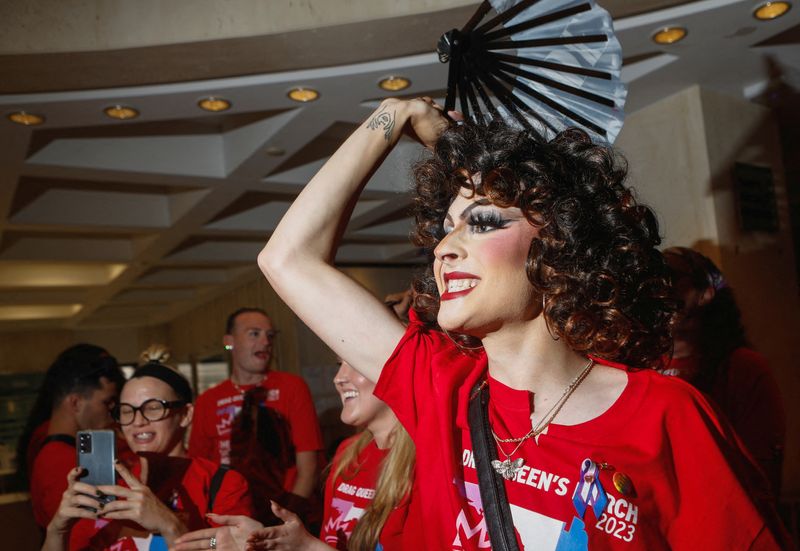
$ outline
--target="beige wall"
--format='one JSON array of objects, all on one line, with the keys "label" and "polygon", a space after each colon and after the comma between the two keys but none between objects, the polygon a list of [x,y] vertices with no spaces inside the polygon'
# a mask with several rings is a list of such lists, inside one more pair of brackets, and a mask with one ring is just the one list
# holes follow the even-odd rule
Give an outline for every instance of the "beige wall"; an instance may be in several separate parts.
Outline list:
[{"label": "beige wall", "polygon": [[[734,288],[753,346],[767,356],[782,391],[788,420],[784,484],[784,493],[798,493],[800,485],[800,402],[793,399],[800,391],[800,377],[794,344],[800,331],[800,302],[795,272],[777,130],[768,109],[695,86],[629,116],[617,144],[630,161],[632,180],[642,200],[657,210],[665,246],[679,245],[695,247],[716,261]],[[780,230],[777,234],[745,233],[739,230],[731,172],[736,161],[772,167],[780,212]]]},{"label": "beige wall", "polygon": [[[326,447],[340,437],[349,434],[352,430],[342,424],[339,419],[341,403],[332,383],[333,378],[338,368],[336,358],[330,349],[308,329],[278,297],[262,277],[257,278],[174,320],[169,324],[167,343],[178,361],[186,361],[224,354],[221,342],[225,321],[229,313],[242,306],[256,306],[264,309],[269,313],[280,333],[273,362],[276,368],[302,375],[308,384],[314,398]],[[344,268],[345,272],[379,298],[383,298],[386,294],[407,288],[412,278],[412,268]]]},{"label": "beige wall", "polygon": [[[169,323],[167,329],[167,342],[176,361],[188,361],[192,358],[199,359],[223,354],[222,339],[226,319],[231,312],[242,306],[255,306],[267,310],[280,332],[277,362],[282,370],[299,373],[302,367],[317,364],[324,361],[334,362],[335,358],[330,351],[288,308],[273,291],[264,278],[259,275],[251,281],[220,296],[210,302],[188,312]],[[367,289],[380,298],[391,292],[407,288],[411,280],[412,268],[344,268],[345,272]]]},{"label": "beige wall", "polygon": [[103,330],[35,330],[0,333],[0,373],[20,373],[46,370],[60,352],[74,344],[85,342],[104,347],[121,362],[128,363],[138,361],[140,352],[152,342],[164,342],[166,335],[165,325],[156,327],[111,329]]}]

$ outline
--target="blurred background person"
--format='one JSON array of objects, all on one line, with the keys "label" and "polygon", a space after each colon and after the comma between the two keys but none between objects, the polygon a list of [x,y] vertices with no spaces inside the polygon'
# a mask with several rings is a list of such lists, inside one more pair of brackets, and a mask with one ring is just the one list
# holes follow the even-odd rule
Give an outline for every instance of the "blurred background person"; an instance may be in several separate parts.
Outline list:
[{"label": "blurred background person", "polygon": [[19,458],[19,466],[30,465],[30,492],[35,521],[42,528],[46,527],[58,509],[62,494],[67,486],[67,475],[76,465],[75,438],[77,431],[112,428],[113,422],[111,411],[116,404],[124,378],[115,358],[102,348],[91,344],[78,344],[67,349],[58,356],[45,375],[41,390],[28,421],[29,437],[22,436],[19,447],[26,455]]},{"label": "blurred background person", "polygon": [[[252,515],[247,482],[240,474],[203,458],[189,458],[183,442],[193,414],[191,385],[180,373],[162,362],[166,358],[162,347],[155,347],[146,352],[148,361],[137,369],[123,387],[114,415],[130,447],[141,459],[131,470],[117,462],[117,471],[122,479],[118,485],[96,487],[81,482],[78,469],[71,470],[57,513],[49,524],[43,549],[50,551],[93,549],[166,549],[178,535],[210,525],[205,517],[209,513]],[[114,496],[115,500],[101,505],[95,497],[103,494]],[[206,548],[213,547],[206,541]]]},{"label": "blurred background person", "polygon": [[275,500],[285,507],[300,514],[306,522],[319,524],[319,500],[312,500],[318,479],[319,457],[323,444],[315,408],[308,386],[300,376],[270,369],[274,343],[278,333],[267,313],[258,308],[246,307],[237,310],[228,317],[223,343],[231,355],[231,377],[198,397],[193,428],[190,435],[189,452],[192,457],[201,457],[232,466],[244,475],[250,484],[256,519],[265,524],[278,523],[270,508],[270,500]]},{"label": "blurred background person", "polygon": [[685,246],[665,249],[664,254],[672,273],[675,292],[683,305],[676,322],[672,360],[663,372],[686,380],[709,396],[727,417],[745,446],[767,477],[774,497],[779,495],[786,428],[785,415],[779,389],[764,356],[750,348],[733,291],[716,265],[707,257]]},{"label": "blurred background person", "polygon": [[[257,527],[241,518],[224,519],[231,526],[226,534],[220,534],[220,530],[209,529],[185,535],[177,541],[176,551],[189,551],[201,548],[213,536],[219,543],[219,551],[239,551],[244,549],[329,550],[371,551],[378,548],[387,551],[413,548],[413,531],[420,526],[409,521],[415,450],[413,442],[390,408],[373,394],[375,384],[341,360],[340,367],[333,381],[342,402],[341,422],[364,430],[341,443],[334,457],[325,486],[324,514],[319,540],[309,533],[297,515],[277,505],[272,509],[283,524],[252,532]],[[406,318],[412,295],[407,291],[386,296],[385,302],[401,320]]]}]

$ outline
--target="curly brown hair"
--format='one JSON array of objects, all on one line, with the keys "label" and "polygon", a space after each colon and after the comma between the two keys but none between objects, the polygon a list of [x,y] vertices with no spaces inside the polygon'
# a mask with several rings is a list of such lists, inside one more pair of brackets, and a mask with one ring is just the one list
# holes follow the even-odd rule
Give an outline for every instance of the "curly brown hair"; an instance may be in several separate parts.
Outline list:
[{"label": "curly brown hair", "polygon": [[[499,207],[518,206],[531,224],[539,228],[538,237],[532,240],[526,266],[527,276],[536,291],[544,295],[544,316],[552,333],[563,339],[575,351],[634,367],[655,367],[671,349],[671,326],[677,304],[671,297],[669,272],[662,255],[656,248],[660,243],[657,220],[651,209],[636,202],[631,189],[624,185],[628,164],[609,147],[593,143],[587,133],[577,129],[566,129],[549,142],[533,131],[521,131],[495,121],[487,125],[466,124],[452,127],[438,140],[432,157],[414,166],[416,186],[414,243],[432,252],[443,236],[442,222],[451,203],[463,187],[486,198]],[[415,309],[423,320],[434,326],[440,302],[431,268],[415,281]],[[469,176],[480,172],[480,184],[476,185]]]}]

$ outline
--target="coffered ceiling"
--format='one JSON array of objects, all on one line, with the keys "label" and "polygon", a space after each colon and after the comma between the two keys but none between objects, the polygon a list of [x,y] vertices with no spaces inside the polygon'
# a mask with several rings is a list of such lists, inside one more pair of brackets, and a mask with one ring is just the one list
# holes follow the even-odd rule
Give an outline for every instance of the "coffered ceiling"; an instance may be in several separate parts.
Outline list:
[{"label": "coffered ceiling", "polygon": [[[150,42],[121,48],[110,39],[108,48],[61,51],[54,45],[47,51],[4,44],[0,61],[0,328],[129,326],[163,322],[256,275],[255,257],[293,198],[338,145],[388,93],[376,86],[381,77],[400,74],[413,82],[402,94],[442,96],[447,72],[433,51],[440,33],[465,23],[476,3],[412,2],[418,12],[391,12],[392,2],[383,2],[385,10],[369,21],[338,20],[329,26],[286,31],[274,27],[258,35],[213,37],[175,36],[165,45],[153,34]],[[707,0],[696,2],[609,3],[626,59],[622,76],[630,86],[627,109],[631,113],[695,83],[748,99],[762,93],[770,82],[769,66],[779,67],[784,81],[797,87],[800,70],[800,10],[797,6],[781,19],[763,23],[753,18],[753,1]],[[408,169],[423,154],[415,143],[403,141],[370,181],[350,223],[336,261],[341,264],[408,265],[424,261],[408,241]],[[658,46],[650,39],[655,29],[674,23],[690,30],[686,39],[672,46]],[[233,104],[225,113],[206,113],[196,103],[206,96],[222,96]],[[21,110],[45,116],[45,124],[27,127],[11,123],[5,115]],[[123,122],[106,117],[102,109],[115,104],[135,107],[141,115]],[[299,85],[321,92],[317,101],[300,105],[287,97],[287,91]],[[17,11],[0,18],[7,24],[36,21],[35,14]]]}]

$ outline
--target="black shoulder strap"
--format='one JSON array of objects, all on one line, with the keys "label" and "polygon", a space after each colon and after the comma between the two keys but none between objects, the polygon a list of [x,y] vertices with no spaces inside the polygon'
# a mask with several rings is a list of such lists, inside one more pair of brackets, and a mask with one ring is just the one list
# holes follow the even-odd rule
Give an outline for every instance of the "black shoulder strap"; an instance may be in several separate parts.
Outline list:
[{"label": "black shoulder strap", "polygon": [[207,512],[212,512],[215,499],[220,488],[225,475],[231,468],[227,465],[220,465],[212,477],[209,488]]},{"label": "black shoulder strap", "polygon": [[75,448],[76,442],[75,437],[67,434],[54,434],[46,436],[42,443],[42,447],[50,442],[61,442],[69,445]]},{"label": "black shoulder strap", "polygon": [[492,461],[498,459],[490,431],[488,412],[489,390],[486,384],[479,382],[472,389],[468,412],[468,419],[484,515],[493,551],[519,551],[512,517],[503,480],[492,466]]}]

